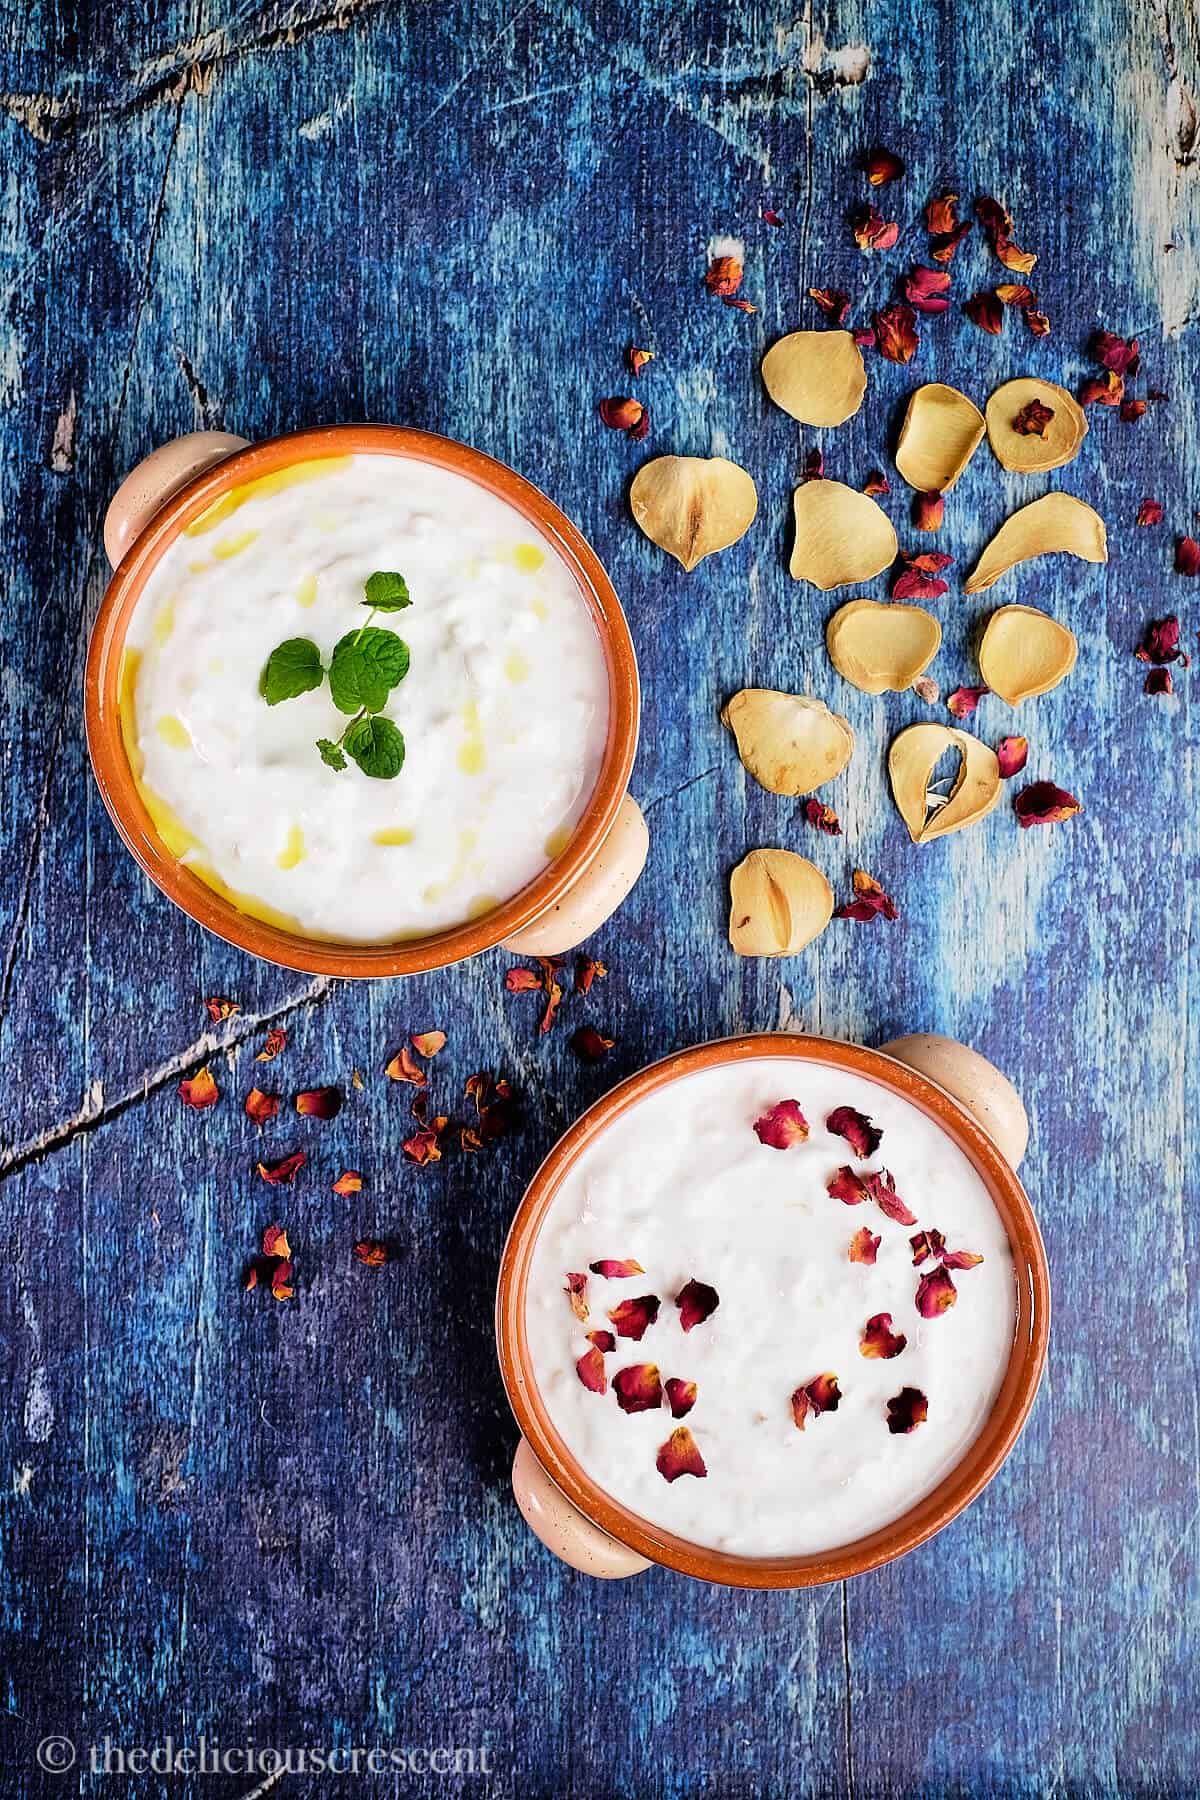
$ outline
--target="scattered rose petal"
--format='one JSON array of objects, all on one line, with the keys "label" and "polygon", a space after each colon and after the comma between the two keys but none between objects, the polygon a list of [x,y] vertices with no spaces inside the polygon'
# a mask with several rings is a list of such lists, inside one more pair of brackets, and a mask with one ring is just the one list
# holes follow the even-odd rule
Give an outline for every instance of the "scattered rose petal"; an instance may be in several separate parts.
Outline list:
[{"label": "scattered rose petal", "polygon": [[852,1106],[841,1106],[834,1109],[826,1118],[826,1128],[835,1135],[843,1137],[849,1144],[857,1157],[866,1159],[872,1156],[882,1140],[882,1130],[874,1125],[870,1118]]},{"label": "scattered rose petal", "polygon": [[801,483],[817,479],[823,479],[825,474],[823,453],[818,447],[807,453],[801,477]]},{"label": "scattered rose petal", "polygon": [[939,598],[948,591],[948,583],[941,577],[942,571],[952,565],[954,558],[945,552],[901,552],[899,560],[904,566],[902,572],[894,579],[891,598],[901,600],[923,600]]},{"label": "scattered rose petal", "polygon": [[961,1251],[943,1251],[941,1258],[943,1267],[952,1270],[968,1270],[980,1265],[984,1260],[982,1254]]},{"label": "scattered rose petal", "polygon": [[356,1241],[353,1246],[353,1255],[360,1264],[366,1267],[382,1267],[392,1259],[391,1252],[386,1241],[378,1238],[365,1238]]},{"label": "scattered rose petal", "polygon": [[1162,664],[1181,662],[1186,666],[1188,659],[1181,647],[1179,621],[1175,615],[1169,615],[1163,619],[1151,621],[1145,629],[1142,639],[1135,652],[1139,660],[1147,663]]},{"label": "scattered rose petal", "polygon": [[685,1426],[679,1426],[672,1432],[670,1437],[659,1449],[656,1459],[657,1471],[670,1483],[684,1475],[691,1475],[700,1478],[707,1476],[707,1469],[697,1445],[689,1429]]},{"label": "scattered rose petal", "polygon": [[607,1391],[607,1380],[602,1352],[593,1345],[576,1362],[576,1373],[583,1386],[591,1392],[602,1394]]},{"label": "scattered rose petal", "polygon": [[213,1023],[220,1023],[242,1010],[240,1004],[232,999],[220,996],[212,996],[205,999],[204,1003],[207,1010],[209,1019]]},{"label": "scattered rose petal", "polygon": [[1035,397],[1021,408],[1012,422],[1013,428],[1018,434],[1023,436],[1034,435],[1045,438],[1048,426],[1054,417],[1054,409],[1045,405]]},{"label": "scattered rose petal", "polygon": [[359,1171],[349,1170],[344,1170],[331,1185],[332,1191],[343,1197],[362,1191],[363,1186],[363,1179]]},{"label": "scattered rose petal", "polygon": [[539,1025],[539,1033],[544,1035],[550,1031],[563,997],[563,990],[556,977],[558,969],[562,967],[561,959],[556,958],[538,957],[538,962],[542,972],[543,987],[547,995],[547,1004]]},{"label": "scattered rose petal", "polygon": [[947,191],[928,202],[925,211],[927,231],[932,235],[940,235],[954,230],[958,224],[957,211],[958,194]]},{"label": "scattered rose petal", "polygon": [[263,1255],[267,1257],[276,1257],[282,1259],[291,1259],[292,1253],[285,1228],[277,1223],[272,1223],[265,1228],[261,1242]]},{"label": "scattered rose petal", "polygon": [[270,1290],[273,1297],[279,1301],[286,1301],[294,1296],[293,1273],[293,1265],[290,1260],[282,1259],[275,1263],[271,1271]]},{"label": "scattered rose petal", "polygon": [[951,278],[947,271],[917,266],[903,279],[902,288],[904,298],[916,311],[930,315],[944,314],[949,308],[949,293]]},{"label": "scattered rose petal", "polygon": [[842,1165],[827,1182],[826,1187],[830,1196],[839,1200],[846,1205],[858,1205],[864,1202],[867,1197],[867,1190],[864,1178],[859,1175],[848,1165]]},{"label": "scattered rose petal", "polygon": [[675,1297],[675,1303],[679,1310],[681,1330],[686,1333],[709,1318],[719,1305],[719,1296],[714,1288],[692,1277]]},{"label": "scattered rose petal", "polygon": [[1015,798],[1013,803],[1021,828],[1028,828],[1035,825],[1062,822],[1082,811],[1081,803],[1068,792],[1047,781],[1038,781],[1023,789]]},{"label": "scattered rose petal", "polygon": [[785,1150],[806,1140],[809,1134],[809,1126],[796,1099],[786,1099],[777,1103],[755,1122],[753,1128],[761,1143],[778,1150]]},{"label": "scattered rose petal", "polygon": [[594,1329],[586,1334],[588,1340],[592,1345],[603,1353],[610,1353],[616,1349],[616,1339],[613,1333],[603,1329]]},{"label": "scattered rose petal", "polygon": [[1143,685],[1143,692],[1148,695],[1171,696],[1175,690],[1170,669],[1165,667],[1156,667],[1149,671]]},{"label": "scattered rose petal", "polygon": [[302,1116],[310,1116],[325,1120],[335,1118],[342,1108],[343,1096],[340,1089],[335,1086],[328,1086],[315,1089],[302,1091],[295,1096],[295,1111]]},{"label": "scattered rose petal", "polygon": [[763,208],[761,211],[761,216],[764,222],[773,227],[778,228],[783,226],[784,220],[778,212],[771,208]]},{"label": "scattered rose petal", "polygon": [[639,376],[650,361],[654,359],[655,353],[651,351],[630,345],[627,349],[626,354],[627,367],[634,376]]},{"label": "scattered rose petal", "polygon": [[903,1352],[907,1342],[906,1334],[892,1332],[892,1315],[888,1311],[870,1317],[861,1333],[859,1346],[861,1355],[868,1360],[891,1360]]},{"label": "scattered rose petal", "polygon": [[1028,739],[1022,736],[1005,736],[995,748],[1001,779],[1008,779],[1022,771],[1026,765],[1028,754]]},{"label": "scattered rose petal", "polygon": [[287,1039],[287,1031],[280,1027],[274,1027],[269,1030],[262,1050],[256,1055],[256,1060],[260,1062],[268,1062],[274,1060],[286,1045]]},{"label": "scattered rose petal", "polygon": [[791,1405],[794,1423],[799,1430],[804,1431],[808,1416],[816,1418],[827,1412],[837,1412],[842,1397],[838,1385],[838,1377],[829,1371],[816,1377],[808,1383],[797,1388],[791,1396]]},{"label": "scattered rose petal", "polygon": [[921,1276],[916,1293],[916,1307],[923,1318],[931,1319],[941,1316],[956,1303],[957,1293],[948,1270],[942,1265]]},{"label": "scattered rose petal", "polygon": [[1048,315],[1043,311],[1031,308],[1025,308],[1023,315],[1027,327],[1032,335],[1036,337],[1042,337],[1049,334],[1051,327]]},{"label": "scattered rose petal", "polygon": [[994,253],[1007,268],[1022,273],[1030,273],[1038,258],[1032,253],[1022,251],[1011,241],[1012,220],[1006,208],[991,196],[980,196],[976,202],[975,211]]},{"label": "scattered rose petal", "polygon": [[593,1026],[583,1025],[576,1030],[569,1041],[572,1049],[582,1060],[591,1063],[598,1062],[614,1044],[615,1040],[600,1034]]},{"label": "scattered rose petal", "polygon": [[1003,283],[997,285],[994,291],[1004,306],[1018,306],[1025,310],[1032,308],[1036,302],[1036,298],[1032,290],[1025,284]]},{"label": "scattered rose petal", "polygon": [[585,995],[589,993],[595,981],[606,977],[608,971],[603,962],[580,955],[576,957],[574,975],[574,991]]},{"label": "scattered rose petal", "polygon": [[1175,571],[1183,576],[1193,577],[1200,573],[1200,544],[1192,536],[1184,536],[1177,542],[1175,560]]},{"label": "scattered rose petal", "polygon": [[916,327],[916,315],[912,306],[904,302],[896,302],[874,313],[872,321],[876,347],[887,360],[897,364],[908,364],[920,343]]},{"label": "scattered rose petal", "polygon": [[645,1272],[641,1264],[634,1259],[601,1259],[589,1265],[590,1271],[606,1279],[625,1279]]},{"label": "scattered rose petal", "polygon": [[853,231],[855,240],[861,250],[865,252],[888,250],[894,246],[899,237],[899,225],[893,221],[884,221],[877,207],[872,204],[866,204],[856,210],[853,220]]},{"label": "scattered rose petal", "polygon": [[640,424],[646,410],[641,402],[634,398],[627,397],[610,397],[600,401],[598,408],[602,423],[611,429],[629,433]]},{"label": "scattered rose petal", "polygon": [[1126,397],[1121,404],[1119,414],[1122,421],[1128,423],[1137,421],[1144,415],[1147,409],[1147,402],[1143,399],[1135,399]]},{"label": "scattered rose petal", "polygon": [[618,1336],[640,1341],[647,1329],[655,1323],[661,1303],[656,1295],[644,1295],[621,1301],[618,1306],[610,1310],[607,1315]]},{"label": "scattered rose petal", "polygon": [[951,230],[932,234],[930,238],[929,252],[933,260],[942,264],[948,264],[953,258],[959,244],[972,228],[970,221],[964,221]]},{"label": "scattered rose petal", "polygon": [[1162,522],[1164,515],[1163,506],[1157,500],[1147,497],[1142,500],[1139,507],[1135,522],[1139,527],[1154,526]]},{"label": "scattered rose petal", "polygon": [[1003,323],[1003,307],[994,290],[983,290],[978,292],[965,302],[963,309],[968,318],[983,331],[992,335],[1000,335]]},{"label": "scattered rose petal", "polygon": [[428,1032],[413,1034],[410,1039],[413,1048],[422,1056],[430,1059],[437,1055],[447,1042],[446,1032],[435,1030]]},{"label": "scattered rose petal", "polygon": [[506,973],[504,985],[508,992],[513,993],[541,991],[543,986],[541,975],[535,970],[523,966],[511,969]]},{"label": "scattered rose petal", "polygon": [[653,1363],[631,1364],[616,1372],[613,1378],[613,1386],[620,1409],[627,1413],[636,1413],[659,1408],[662,1403],[662,1392],[659,1368]]},{"label": "scattered rose petal", "polygon": [[735,295],[742,282],[744,271],[742,262],[733,254],[715,256],[710,262],[704,278],[705,285],[710,293],[723,298]]},{"label": "scattered rose petal", "polygon": [[428,1083],[428,1075],[414,1059],[406,1046],[402,1046],[386,1066],[385,1074],[393,1081],[408,1083],[423,1089]]},{"label": "scattered rose petal", "polygon": [[1081,386],[1078,397],[1081,405],[1085,406],[1097,404],[1112,408],[1119,405],[1124,396],[1124,382],[1121,376],[1110,371],[1101,376],[1089,377]]},{"label": "scattered rose petal", "polygon": [[864,1176],[864,1186],[868,1197],[876,1203],[888,1218],[901,1225],[912,1225],[917,1222],[916,1217],[897,1194],[890,1171],[884,1170]]},{"label": "scattered rose petal", "polygon": [[905,172],[905,164],[899,156],[883,147],[876,145],[867,151],[864,158],[864,169],[871,186],[880,187],[902,177]]},{"label": "scattered rose petal", "polygon": [[291,1185],[295,1180],[297,1173],[307,1160],[306,1152],[298,1151],[288,1155],[274,1163],[257,1162],[257,1171],[261,1178],[272,1186],[284,1184]]},{"label": "scattered rose petal", "polygon": [[863,487],[863,492],[871,496],[885,495],[890,493],[890,483],[885,473],[878,469],[873,469],[869,471]]},{"label": "scattered rose petal", "polygon": [[862,1226],[851,1239],[847,1258],[853,1263],[872,1265],[876,1263],[877,1254],[881,1239],[880,1234],[873,1234],[867,1226]]},{"label": "scattered rose petal", "polygon": [[940,1259],[945,1246],[944,1234],[934,1228],[923,1229],[912,1236],[909,1241],[913,1252],[912,1261],[914,1267],[920,1267],[922,1263],[932,1259]]},{"label": "scattered rose petal", "polygon": [[698,1394],[697,1382],[678,1378],[669,1378],[665,1384],[666,1399],[673,1417],[678,1419],[686,1416],[695,1405]]},{"label": "scattered rose petal", "polygon": [[813,797],[805,801],[804,814],[807,823],[825,834],[833,836],[841,835],[842,830],[838,816],[834,810]]},{"label": "scattered rose petal", "polygon": [[572,1311],[581,1322],[589,1317],[589,1308],[586,1296],[587,1284],[587,1275],[583,1272],[567,1272],[563,1291],[567,1295]]},{"label": "scattered rose petal", "polygon": [[438,1161],[442,1158],[441,1138],[449,1123],[448,1116],[437,1116],[426,1126],[416,1132],[402,1143],[402,1151],[405,1159],[419,1166]]},{"label": "scattered rose petal", "polygon": [[891,1434],[907,1434],[928,1418],[928,1402],[924,1394],[918,1389],[905,1386],[895,1398],[887,1400],[888,1429]]},{"label": "scattered rose petal", "polygon": [[872,326],[858,327],[852,333],[853,341],[861,349],[870,348],[874,350],[877,346],[876,332]]},{"label": "scattered rose petal", "polygon": [[181,1081],[178,1088],[178,1093],[186,1105],[194,1110],[204,1110],[214,1105],[219,1098],[219,1090],[209,1067],[205,1065],[192,1077]]},{"label": "scattered rose petal", "polygon": [[912,510],[913,523],[916,529],[931,533],[940,529],[943,523],[945,502],[942,494],[936,492],[918,493],[914,498]]},{"label": "scattered rose petal", "polygon": [[722,305],[750,314],[757,313],[757,306],[744,297],[732,297],[726,296],[722,298]]},{"label": "scattered rose petal", "polygon": [[867,923],[878,915],[893,921],[899,917],[897,905],[875,879],[864,870],[857,869],[853,871],[852,882],[855,898],[836,910],[833,916]]},{"label": "scattered rose petal", "polygon": [[1140,366],[1140,346],[1137,339],[1127,340],[1107,330],[1098,329],[1089,341],[1088,350],[1091,357],[1104,368],[1121,376],[1136,376]]},{"label": "scattered rose petal", "polygon": [[809,295],[834,326],[843,327],[849,311],[849,296],[841,290],[809,288]]},{"label": "scattered rose petal", "polygon": [[977,687],[959,687],[947,697],[946,704],[952,715],[961,720],[973,714],[982,699],[990,690],[985,686]]},{"label": "scattered rose petal", "polygon": [[254,1086],[246,1097],[244,1105],[245,1113],[256,1123],[261,1125],[278,1114],[281,1102],[279,1095],[265,1092]]}]

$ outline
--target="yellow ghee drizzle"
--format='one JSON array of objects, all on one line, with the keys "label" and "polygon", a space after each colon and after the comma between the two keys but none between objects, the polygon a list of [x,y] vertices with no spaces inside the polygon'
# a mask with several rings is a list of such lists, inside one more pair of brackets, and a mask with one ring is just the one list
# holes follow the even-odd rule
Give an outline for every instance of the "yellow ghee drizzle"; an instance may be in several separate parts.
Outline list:
[{"label": "yellow ghee drizzle", "polygon": [[504,666],[504,672],[507,679],[514,684],[521,683],[527,680],[530,672],[530,667],[526,658],[518,651],[511,651],[506,659]]},{"label": "yellow ghee drizzle", "polygon": [[156,644],[161,648],[168,642],[173,632],[176,623],[174,600],[167,602],[159,611],[153,622],[152,635]]},{"label": "yellow ghee drizzle", "polygon": [[459,748],[457,758],[458,767],[464,773],[470,775],[480,774],[486,766],[486,755],[477,706],[474,701],[470,701],[462,708],[462,722],[467,735],[466,740]]},{"label": "yellow ghee drizzle", "polygon": [[571,837],[571,827],[564,823],[549,834],[544,843],[544,853],[548,859],[552,860],[561,854],[566,847]]},{"label": "yellow ghee drizzle", "polygon": [[534,573],[541,569],[545,561],[544,551],[532,544],[523,543],[516,546],[513,552],[513,562],[520,572],[528,574]]},{"label": "yellow ghee drizzle", "polygon": [[160,739],[170,748],[184,751],[192,749],[192,739],[186,727],[176,715],[164,715],[156,721],[156,732]]},{"label": "yellow ghee drizzle", "polygon": [[308,575],[301,583],[296,596],[299,605],[304,608],[310,608],[316,601],[318,594],[318,581],[316,576]]},{"label": "yellow ghee drizzle", "polygon": [[414,833],[411,829],[402,827],[382,828],[373,833],[371,841],[376,844],[384,847],[403,846],[411,843],[414,838]]},{"label": "yellow ghee drizzle", "polygon": [[284,849],[279,854],[276,859],[277,868],[286,871],[293,869],[304,859],[306,852],[304,834],[299,826],[294,825],[289,828]]},{"label": "yellow ghee drizzle", "polygon": [[337,472],[350,466],[352,459],[349,455],[301,461],[233,488],[223,495],[185,529],[184,535],[191,537],[205,534],[230,517],[250,499],[269,495]]},{"label": "yellow ghee drizzle", "polygon": [[213,558],[223,561],[232,559],[257,540],[260,534],[257,530],[248,530],[236,536],[222,540],[213,546]]}]

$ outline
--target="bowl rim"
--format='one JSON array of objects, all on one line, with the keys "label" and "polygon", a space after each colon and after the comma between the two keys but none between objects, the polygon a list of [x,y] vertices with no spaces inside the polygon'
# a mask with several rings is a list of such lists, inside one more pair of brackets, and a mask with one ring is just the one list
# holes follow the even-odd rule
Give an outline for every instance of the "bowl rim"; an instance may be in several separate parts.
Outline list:
[{"label": "bowl rim", "polygon": [[[501,1258],[496,1297],[497,1352],[506,1393],[517,1423],[546,1474],[588,1519],[628,1548],[665,1567],[712,1582],[746,1588],[794,1588],[833,1582],[880,1567],[920,1546],[960,1514],[1000,1470],[1024,1428],[1039,1387],[1045,1363],[1050,1323],[1050,1280],[1045,1250],[1034,1211],[1020,1180],[980,1124],[955,1098],[907,1064],[865,1046],[806,1033],[740,1034],[674,1052],[626,1078],[587,1109],[555,1144],[531,1179],[511,1225]],[[848,1544],[808,1555],[753,1557],[707,1548],[658,1528],[621,1504],[587,1475],[554,1429],[530,1368],[525,1325],[525,1299],[534,1248],[545,1216],[566,1175],[585,1149],[633,1104],[679,1079],[716,1066],[779,1057],[820,1063],[876,1080],[939,1124],[979,1173],[1006,1229],[1014,1258],[1016,1314],[1008,1368],[988,1418],[961,1458],[928,1495],[889,1524]]]},{"label": "bowl rim", "polygon": [[[452,965],[496,946],[546,914],[580,878],[600,851],[616,819],[629,784],[638,741],[641,691],[632,637],[615,590],[596,551],[548,496],[504,462],[440,433],[386,424],[351,423],[303,428],[249,444],[193,477],[167,499],[130,545],[107,585],[90,635],[84,681],[84,715],[89,758],[102,799],[122,840],[153,884],[200,925],[235,946],[283,967],[336,976],[372,978],[408,974]],[[462,475],[508,503],[546,538],[570,571],[595,623],[608,673],[609,713],[607,738],[595,786],[566,847],[535,879],[484,916],[434,933],[382,944],[356,944],[294,934],[240,911],[169,853],[151,821],[126,755],[119,713],[120,672],[128,627],[147,580],[181,531],[231,488],[296,463],[358,453],[386,454],[426,462]]]}]

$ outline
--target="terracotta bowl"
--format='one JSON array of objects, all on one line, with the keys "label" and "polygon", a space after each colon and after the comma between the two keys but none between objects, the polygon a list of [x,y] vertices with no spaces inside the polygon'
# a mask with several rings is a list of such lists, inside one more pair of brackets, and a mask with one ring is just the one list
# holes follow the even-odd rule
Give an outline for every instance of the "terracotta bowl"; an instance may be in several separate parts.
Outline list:
[{"label": "terracotta bowl", "polygon": [[[980,1055],[947,1039],[929,1036],[897,1040],[880,1051],[804,1035],[759,1034],[718,1041],[677,1053],[627,1079],[585,1112],[557,1144],[529,1184],[509,1234],[499,1274],[496,1323],[499,1360],[506,1391],[522,1435],[514,1467],[514,1489],[522,1512],[537,1535],[562,1559],[595,1576],[633,1575],[651,1562],[707,1580],[740,1587],[789,1588],[832,1582],[878,1567],[916,1548],[955,1518],[993,1478],[1017,1441],[1032,1406],[1042,1374],[1049,1330],[1050,1292],[1046,1258],[1036,1218],[1013,1167],[1023,1152],[1027,1135],[1023,1105],[1008,1080]],[[930,1494],[889,1525],[861,1539],[819,1554],[758,1559],[709,1549],[669,1534],[626,1509],[585,1473],[552,1424],[530,1367],[525,1325],[526,1295],[535,1242],[564,1177],[585,1149],[634,1103],[672,1082],[718,1064],[783,1057],[845,1069],[878,1082],[936,1121],[977,1170],[1006,1228],[1014,1258],[1016,1317],[1010,1362],[992,1412],[961,1460]]]},{"label": "terracotta bowl", "polygon": [[[127,847],[156,886],[201,925],[244,950],[283,966],[347,977],[394,976],[450,965],[505,942],[524,953],[558,954],[582,940],[616,908],[639,875],[648,847],[644,820],[627,790],[637,744],[640,699],[636,660],[629,629],[611,583],[591,546],[545,495],[511,469],[483,453],[433,433],[382,425],[346,425],[305,430],[252,445],[225,433],[195,433],[163,446],[135,469],[113,498],[105,523],[105,546],[115,570],[93,628],[86,667],[85,712],[89,754],[103,800]],[[548,539],[573,575],[599,635],[608,670],[609,722],[607,743],[594,792],[566,847],[534,881],[485,916],[424,937],[383,945],[343,944],[297,936],[243,913],[199,879],[163,845],[141,798],[123,745],[119,708],[119,682],[126,632],[139,598],[154,568],[182,530],[231,488],[301,461],[357,452],[385,454],[428,462],[462,475],[505,501]]]}]

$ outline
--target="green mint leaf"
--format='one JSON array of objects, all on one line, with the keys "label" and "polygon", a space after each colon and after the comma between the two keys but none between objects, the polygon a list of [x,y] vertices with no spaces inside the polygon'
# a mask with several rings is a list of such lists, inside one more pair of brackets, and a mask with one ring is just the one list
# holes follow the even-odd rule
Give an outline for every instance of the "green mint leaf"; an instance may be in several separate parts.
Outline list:
[{"label": "green mint leaf", "polygon": [[383,709],[391,692],[407,674],[410,660],[408,646],[395,634],[381,628],[369,626],[342,636],[334,649],[329,672],[331,693],[334,703],[343,713],[353,714],[362,709],[375,714]]},{"label": "green mint leaf", "polygon": [[362,603],[375,610],[388,612],[401,610],[411,604],[411,598],[404,577],[394,572],[377,571],[367,579],[364,589],[367,599]]},{"label": "green mint leaf", "polygon": [[350,727],[344,739],[345,750],[366,776],[391,780],[399,774],[405,759],[405,744],[401,732],[389,719],[374,716],[360,720]]},{"label": "green mint leaf", "polygon": [[316,746],[323,762],[332,769],[339,771],[346,769],[346,758],[338,744],[328,739],[323,738],[316,741]]},{"label": "green mint leaf", "polygon": [[309,638],[292,638],[281,643],[271,652],[260,678],[260,693],[270,707],[319,687],[324,676],[318,646]]}]

